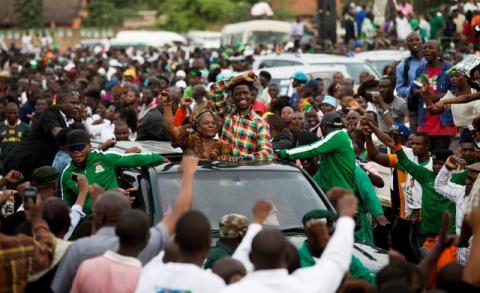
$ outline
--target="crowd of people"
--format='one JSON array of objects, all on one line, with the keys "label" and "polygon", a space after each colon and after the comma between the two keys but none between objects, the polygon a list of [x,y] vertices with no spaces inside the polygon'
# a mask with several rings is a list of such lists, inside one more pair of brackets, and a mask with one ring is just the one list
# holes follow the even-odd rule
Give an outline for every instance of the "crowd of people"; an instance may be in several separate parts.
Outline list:
[{"label": "crowd of people", "polygon": [[[423,42],[421,33],[411,32],[405,38],[411,56],[397,64],[389,65],[381,80],[362,72],[359,87],[339,72],[332,72],[331,85],[325,89],[324,80],[312,78],[300,71],[291,76],[293,94],[281,96],[267,69],[256,74],[250,70],[252,60],[246,59],[235,49],[220,51],[196,49],[188,54],[182,50],[111,50],[94,52],[88,49],[44,50],[38,57],[13,49],[1,55],[0,89],[1,151],[0,291],[13,292],[350,292],[419,292],[432,289],[450,292],[477,292],[480,288],[480,159],[480,58],[473,55],[453,63],[446,60],[440,42],[434,39]],[[252,208],[253,219],[231,212],[220,219],[219,239],[213,246],[208,215],[192,209],[194,177],[199,160],[225,161],[232,165],[240,161],[268,162],[272,160],[288,160],[305,170],[328,196],[333,210],[312,210],[299,220],[304,226],[306,240],[297,248],[279,231],[263,225],[274,207],[269,201],[259,198]],[[135,201],[136,190],[122,185],[116,173],[121,167],[137,167],[168,162],[168,158],[133,147],[122,153],[109,150],[122,141],[165,141],[184,151],[180,167],[183,178],[175,205],[159,223],[152,223]],[[372,271],[352,254],[354,241],[390,250],[389,263],[378,272]],[[388,202],[379,200],[382,187]]]}]

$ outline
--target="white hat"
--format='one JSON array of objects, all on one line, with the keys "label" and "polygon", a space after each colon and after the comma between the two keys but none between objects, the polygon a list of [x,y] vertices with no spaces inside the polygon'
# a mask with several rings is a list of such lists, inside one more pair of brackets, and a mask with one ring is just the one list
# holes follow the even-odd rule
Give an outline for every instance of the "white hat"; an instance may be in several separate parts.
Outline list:
[{"label": "white hat", "polygon": [[181,78],[186,78],[186,74],[184,70],[178,70],[176,73],[176,77]]},{"label": "white hat", "polygon": [[185,89],[187,86],[186,82],[184,80],[180,80],[176,82],[175,85],[177,87]]},{"label": "white hat", "polygon": [[115,59],[111,59],[109,62],[109,65],[112,67],[122,67],[122,65],[119,61]]}]

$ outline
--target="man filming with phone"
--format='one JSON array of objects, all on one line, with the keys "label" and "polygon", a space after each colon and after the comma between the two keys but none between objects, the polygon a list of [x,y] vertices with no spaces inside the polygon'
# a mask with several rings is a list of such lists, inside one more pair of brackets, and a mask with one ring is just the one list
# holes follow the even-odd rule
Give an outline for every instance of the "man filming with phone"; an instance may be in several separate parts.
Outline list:
[{"label": "man filming with phone", "polygon": [[[62,198],[71,206],[75,205],[79,191],[76,181],[79,175],[85,175],[87,180],[91,184],[97,184],[106,191],[119,187],[115,172],[116,167],[138,167],[154,163],[164,162],[166,159],[159,154],[149,153],[130,154],[108,153],[92,149],[89,134],[85,130],[77,129],[68,133],[67,138],[67,143],[68,151],[72,161],[65,170],[62,175],[61,181],[62,187]],[[87,196],[84,207],[84,212],[88,217],[91,213],[92,201],[90,196]]]}]

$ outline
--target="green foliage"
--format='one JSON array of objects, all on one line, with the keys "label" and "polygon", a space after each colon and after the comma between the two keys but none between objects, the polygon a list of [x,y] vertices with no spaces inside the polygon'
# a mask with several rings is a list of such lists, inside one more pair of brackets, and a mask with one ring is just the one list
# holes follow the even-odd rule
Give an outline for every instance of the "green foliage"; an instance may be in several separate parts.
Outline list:
[{"label": "green foliage", "polygon": [[248,10],[249,4],[241,0],[166,0],[159,6],[159,11],[163,17],[163,21],[160,21],[158,25],[163,29],[179,32],[185,32],[189,30],[196,29],[202,30],[207,28],[209,24],[215,22],[236,21],[245,19],[248,15]]},{"label": "green foliage", "polygon": [[91,0],[88,7],[89,15],[84,23],[88,26],[103,27],[108,27],[114,25],[119,24],[122,20],[115,8],[113,1],[109,0]]},{"label": "green foliage", "polygon": [[42,0],[16,0],[14,6],[16,16],[18,21],[18,25],[23,28],[37,28],[43,26],[43,5]]}]

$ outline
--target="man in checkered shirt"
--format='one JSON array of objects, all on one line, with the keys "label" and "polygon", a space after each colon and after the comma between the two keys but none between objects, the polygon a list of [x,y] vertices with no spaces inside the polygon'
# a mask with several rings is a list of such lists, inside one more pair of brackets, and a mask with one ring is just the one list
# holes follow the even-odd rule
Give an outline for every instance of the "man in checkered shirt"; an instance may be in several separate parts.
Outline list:
[{"label": "man in checkered shirt", "polygon": [[[222,131],[220,139],[230,145],[233,151],[233,156],[239,158],[250,160],[271,160],[273,156],[269,126],[260,116],[253,111],[252,104],[255,100],[250,90],[257,77],[252,71],[243,75],[239,75],[226,80],[219,81],[210,87],[210,92],[215,109],[224,119]],[[227,98],[224,94],[227,90],[231,92],[232,105],[227,104]]]}]

